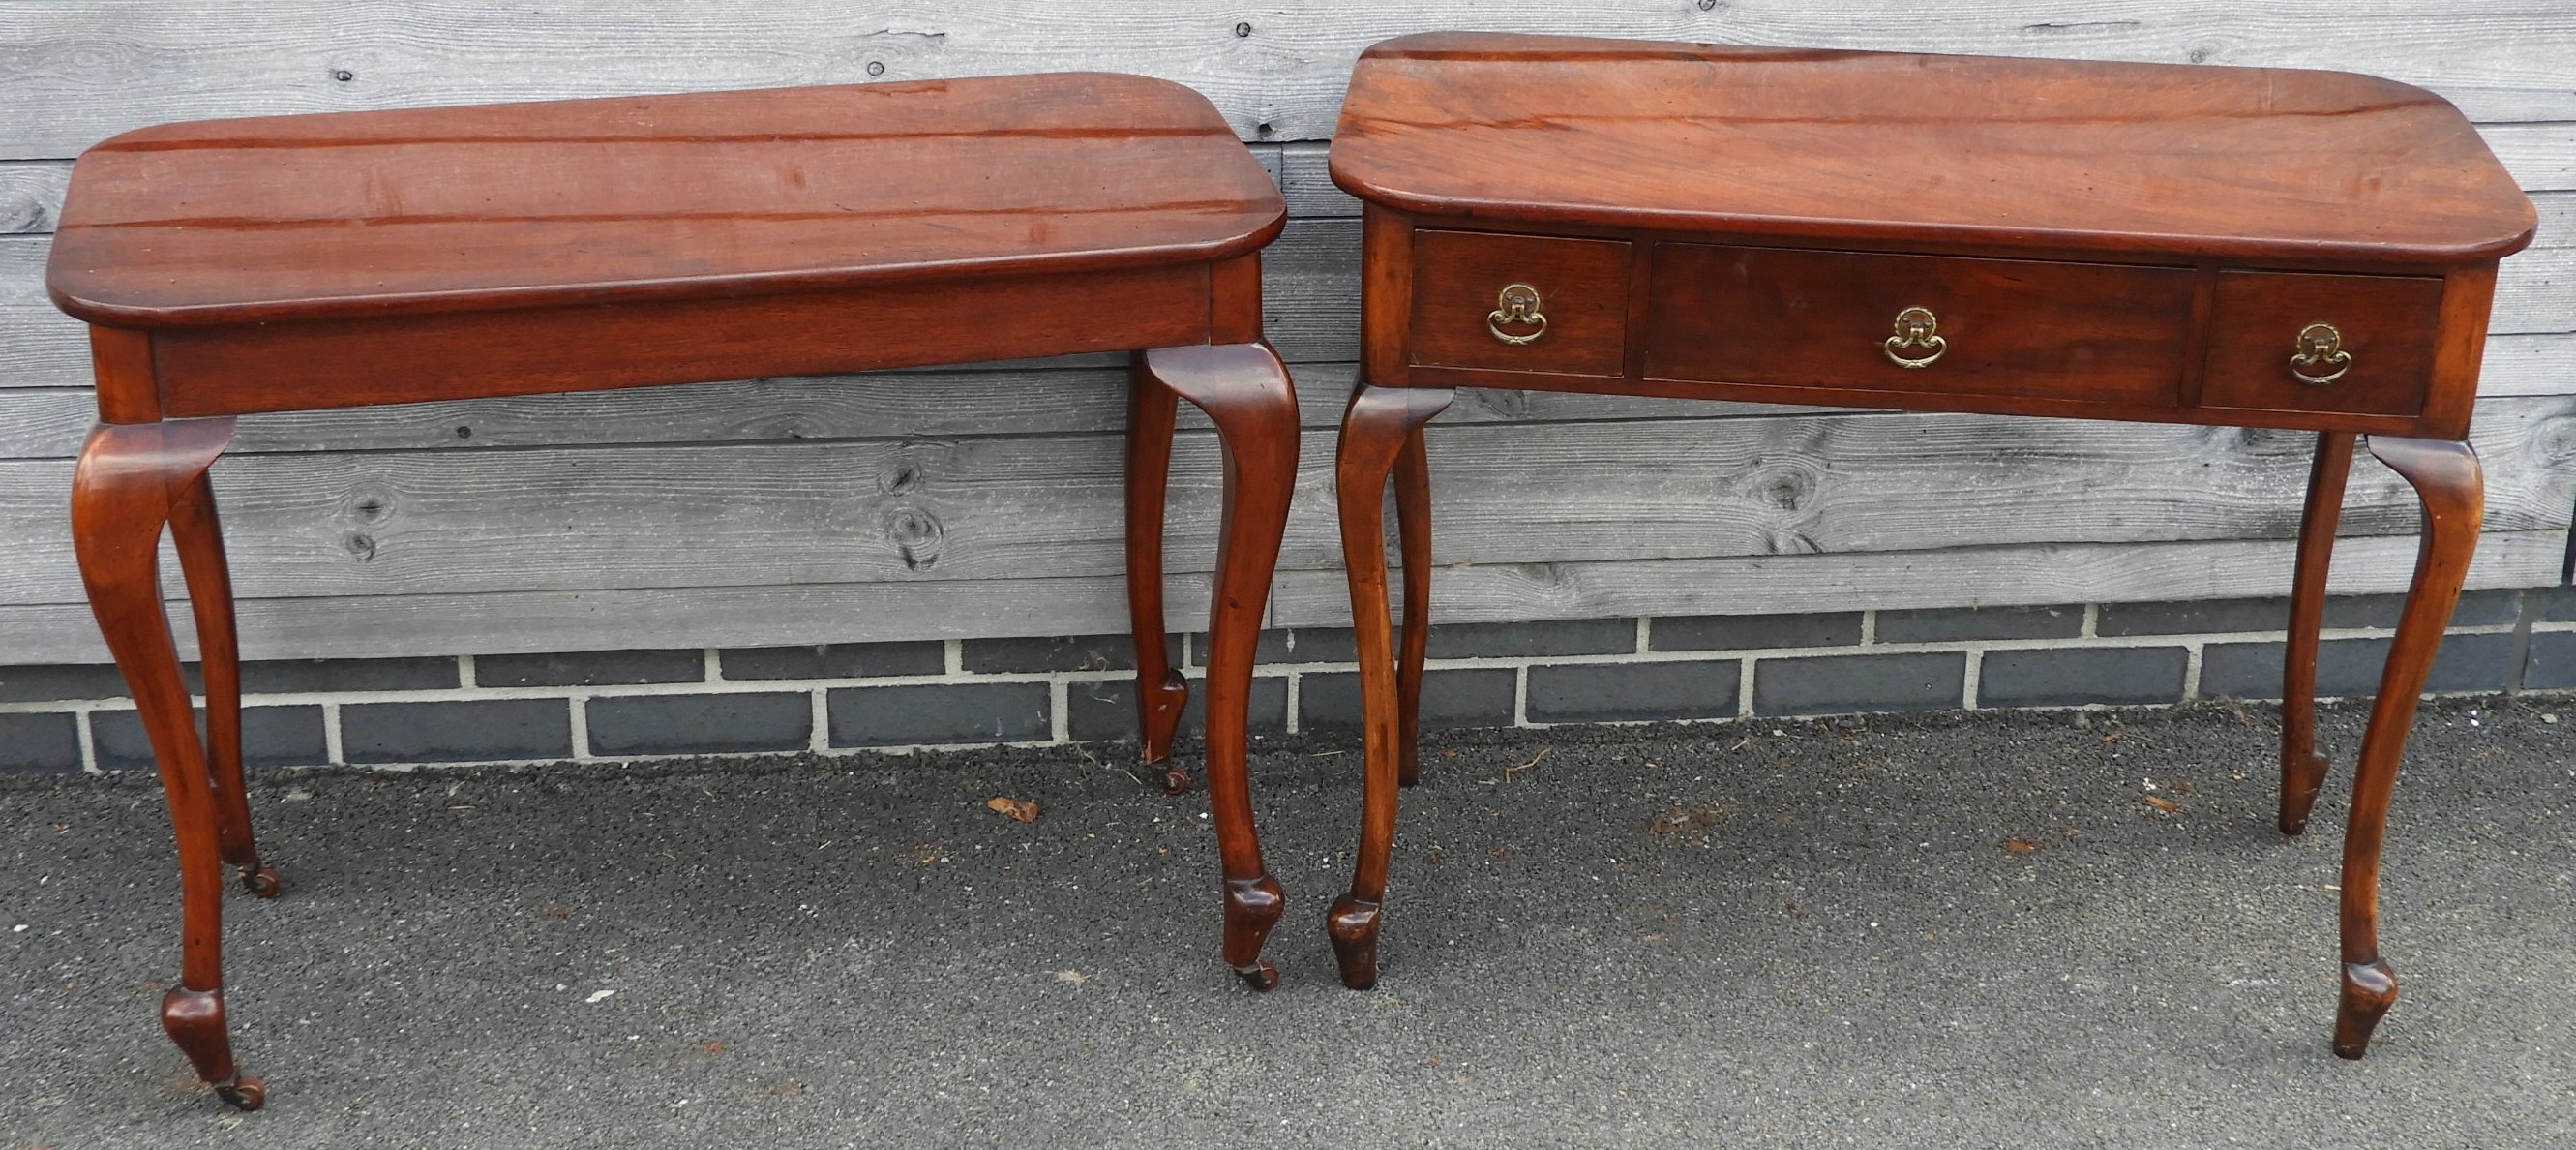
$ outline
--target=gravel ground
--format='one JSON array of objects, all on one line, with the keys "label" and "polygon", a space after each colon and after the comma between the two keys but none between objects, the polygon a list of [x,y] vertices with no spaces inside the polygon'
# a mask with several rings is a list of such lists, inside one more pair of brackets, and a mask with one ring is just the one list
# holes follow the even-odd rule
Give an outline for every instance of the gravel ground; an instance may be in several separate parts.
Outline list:
[{"label": "gravel ground", "polygon": [[[1358,795],[1353,741],[1295,736],[1257,743],[1254,780],[1267,847],[1292,906],[1269,950],[1287,981],[1267,996],[1244,991],[1217,961],[1216,861],[1200,798],[1168,799],[1128,775],[1124,747],[392,772],[274,771],[254,780],[253,809],[286,896],[232,902],[227,945],[235,1042],[270,1098],[254,1115],[221,1108],[157,1029],[154,1006],[176,967],[177,889],[158,786],[143,778],[0,778],[0,833],[17,875],[1,908],[0,1147],[1281,1146],[2564,1147],[2576,1137],[2576,699],[2449,699],[2426,706],[2391,820],[2383,940],[2404,990],[2367,1061],[2331,1058],[2337,862],[2358,705],[2324,716],[2337,771],[2306,838],[2273,832],[2275,712],[2228,707],[1446,733],[1427,740],[1425,785],[1405,794],[1379,990],[1340,990],[1319,919],[1346,875]],[[1033,824],[985,809],[997,794],[1039,803]]]}]

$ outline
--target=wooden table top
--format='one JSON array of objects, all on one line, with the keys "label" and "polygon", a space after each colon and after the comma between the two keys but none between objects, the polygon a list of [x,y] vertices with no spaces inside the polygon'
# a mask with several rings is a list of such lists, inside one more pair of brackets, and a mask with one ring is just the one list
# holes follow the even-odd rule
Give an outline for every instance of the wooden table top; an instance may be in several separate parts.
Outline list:
[{"label": "wooden table top", "polygon": [[48,267],[48,289],[61,309],[87,322],[133,328],[485,310],[633,300],[747,295],[898,281],[1111,269],[1212,261],[1254,251],[1277,234],[1286,212],[1276,187],[1206,99],[1176,84],[1128,75],[1061,74],[192,122],[132,131],[97,145],[78,159]]},{"label": "wooden table top", "polygon": [[2537,222],[2532,206],[2457,109],[2433,93],[2392,81],[2340,72],[1786,49],[1474,33],[1430,33],[1381,42],[1359,59],[1330,155],[1333,180],[1356,196],[1400,210],[1435,216],[1728,234],[1885,247],[1931,246],[2056,254],[2091,252],[2358,266],[2433,266],[2496,258],[2527,245]]}]

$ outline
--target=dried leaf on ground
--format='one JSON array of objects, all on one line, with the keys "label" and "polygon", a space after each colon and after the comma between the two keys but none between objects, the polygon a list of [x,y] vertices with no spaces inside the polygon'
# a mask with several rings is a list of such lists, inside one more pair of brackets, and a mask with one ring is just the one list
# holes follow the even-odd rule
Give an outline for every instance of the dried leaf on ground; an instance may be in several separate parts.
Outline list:
[{"label": "dried leaf on ground", "polygon": [[1647,827],[1649,834],[1669,834],[1701,829],[1713,826],[1724,820],[1728,811],[1722,807],[1680,807],[1651,819]]},{"label": "dried leaf on ground", "polygon": [[2019,838],[2010,838],[2003,841],[2001,845],[2007,851],[2014,854],[2027,854],[2039,849],[2042,844],[2034,840]]},{"label": "dried leaf on ground", "polygon": [[1039,816],[1039,805],[1032,801],[1019,800],[997,795],[986,803],[987,808],[1010,819],[1026,823],[1036,821]]},{"label": "dried leaf on ground", "polygon": [[2181,804],[2157,795],[2149,794],[2142,794],[2141,799],[2149,805],[2161,811],[2168,813],[2176,813],[2182,809]]}]

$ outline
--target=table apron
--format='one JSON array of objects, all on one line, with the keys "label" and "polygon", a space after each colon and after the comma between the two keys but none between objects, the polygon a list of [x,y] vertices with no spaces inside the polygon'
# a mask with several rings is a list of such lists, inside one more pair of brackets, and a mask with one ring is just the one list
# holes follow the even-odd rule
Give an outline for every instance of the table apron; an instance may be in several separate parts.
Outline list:
[{"label": "table apron", "polygon": [[[650,386],[778,375],[804,375],[1207,343],[1211,334],[1210,273],[1206,264],[701,300],[642,302],[313,322],[165,329],[149,332],[149,373],[102,373],[102,410],[192,417]],[[132,334],[98,328],[98,344],[131,342]],[[150,396],[106,394],[136,388],[154,388]]]}]

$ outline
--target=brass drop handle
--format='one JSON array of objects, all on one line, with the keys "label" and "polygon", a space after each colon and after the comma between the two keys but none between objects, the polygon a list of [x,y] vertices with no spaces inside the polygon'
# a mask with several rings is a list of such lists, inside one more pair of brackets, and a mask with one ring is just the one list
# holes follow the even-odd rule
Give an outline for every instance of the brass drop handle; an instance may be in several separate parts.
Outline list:
[{"label": "brass drop handle", "polygon": [[[1500,341],[1514,345],[1527,345],[1546,333],[1548,321],[1541,311],[1541,297],[1536,289],[1524,283],[1512,283],[1499,292],[1496,309],[1487,316],[1489,331]],[[1504,325],[1536,327],[1525,334],[1512,334],[1504,330]]]},{"label": "brass drop handle", "polygon": [[[1938,319],[1930,310],[1919,306],[1902,309],[1895,318],[1892,335],[1884,341],[1883,350],[1889,360],[1902,368],[1919,369],[1930,366],[1946,353],[1946,339],[1937,334]],[[1926,349],[1929,354],[1913,358],[1901,353],[1908,348]]]},{"label": "brass drop handle", "polygon": [[[2299,333],[2296,344],[2297,352],[2290,360],[2290,372],[2301,383],[2312,386],[2323,386],[2334,382],[2346,374],[2352,362],[2352,354],[2341,349],[2342,336],[2338,329],[2327,323],[2311,323]],[[2324,368],[2331,368],[2331,372],[2317,373]]]}]

